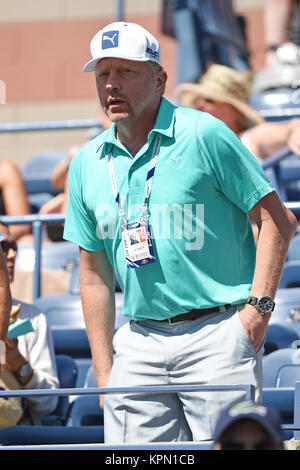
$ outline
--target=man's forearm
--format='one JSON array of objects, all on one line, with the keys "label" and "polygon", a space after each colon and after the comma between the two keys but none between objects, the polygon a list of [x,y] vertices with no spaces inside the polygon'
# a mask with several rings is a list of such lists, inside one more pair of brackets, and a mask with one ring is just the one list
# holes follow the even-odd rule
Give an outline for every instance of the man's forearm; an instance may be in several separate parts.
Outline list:
[{"label": "man's forearm", "polygon": [[91,284],[81,284],[81,296],[85,321],[92,354],[94,372],[99,386],[106,386],[112,366],[112,360],[113,354],[112,341],[114,333],[115,317],[114,309],[115,311],[114,298],[112,299],[108,288],[104,286],[100,286],[96,287]]},{"label": "man's forearm", "polygon": [[251,290],[251,295],[260,296],[266,295],[274,298],[280,279],[285,260],[289,245],[290,237],[289,233],[284,236],[279,231],[275,225],[270,221],[263,224],[259,234],[257,245],[255,270]]},{"label": "man's forearm", "polygon": [[[266,196],[250,211],[250,215],[256,222],[259,228],[259,233],[257,245],[255,269],[251,289],[251,295],[256,297],[265,296],[275,297],[276,291],[279,283],[287,252],[290,240],[296,229],[297,225],[297,221],[295,217],[290,211],[285,208],[275,192]],[[240,314],[241,320],[257,351],[265,335],[270,317],[270,312],[260,316],[255,306],[247,304]]]}]

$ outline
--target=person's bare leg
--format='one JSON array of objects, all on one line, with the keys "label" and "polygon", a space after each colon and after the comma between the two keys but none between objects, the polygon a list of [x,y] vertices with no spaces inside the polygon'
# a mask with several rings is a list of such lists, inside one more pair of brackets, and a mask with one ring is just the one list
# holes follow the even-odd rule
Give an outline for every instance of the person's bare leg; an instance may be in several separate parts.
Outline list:
[{"label": "person's bare leg", "polygon": [[[0,163],[0,187],[2,194],[6,215],[23,215],[30,214],[30,207],[28,201],[26,189],[20,170],[14,163],[3,159]],[[30,225],[11,225],[10,230],[14,239],[20,242],[32,242],[31,227]]]},{"label": "person's bare leg", "polygon": [[64,204],[65,198],[65,193],[61,193],[59,194],[48,201],[42,206],[39,212],[41,214],[59,213],[64,212],[65,202]]},{"label": "person's bare leg", "polygon": [[272,46],[279,46],[287,41],[287,32],[291,15],[294,7],[294,0],[265,0],[264,17],[265,40],[267,51],[265,55],[265,67],[271,67],[277,63],[276,51],[268,49]]}]

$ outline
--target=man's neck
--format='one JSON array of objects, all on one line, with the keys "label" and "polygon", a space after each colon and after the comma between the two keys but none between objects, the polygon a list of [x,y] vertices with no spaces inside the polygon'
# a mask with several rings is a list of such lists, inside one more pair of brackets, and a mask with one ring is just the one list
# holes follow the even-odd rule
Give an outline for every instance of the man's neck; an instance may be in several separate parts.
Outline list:
[{"label": "man's neck", "polygon": [[131,123],[127,121],[120,121],[116,123],[116,137],[129,151],[133,158],[147,141],[149,133],[153,128],[155,124],[158,112],[158,109],[156,113],[153,114],[149,117],[146,116],[138,122]]},{"label": "man's neck", "polygon": [[127,128],[123,128],[117,125],[116,128],[116,137],[128,150],[133,158],[147,141],[150,130],[146,132],[132,132]]}]

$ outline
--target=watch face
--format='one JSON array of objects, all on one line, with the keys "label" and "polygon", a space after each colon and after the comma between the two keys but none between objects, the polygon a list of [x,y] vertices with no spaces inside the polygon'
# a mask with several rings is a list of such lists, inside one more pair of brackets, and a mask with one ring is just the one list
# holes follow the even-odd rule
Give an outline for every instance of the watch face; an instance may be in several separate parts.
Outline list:
[{"label": "watch face", "polygon": [[31,370],[31,368],[29,364],[27,363],[23,365],[20,370],[20,377],[26,377],[30,374]]},{"label": "watch face", "polygon": [[261,297],[258,302],[258,308],[263,312],[271,312],[273,308],[274,303],[272,299],[273,298],[271,298],[267,296],[263,296],[265,297]]}]

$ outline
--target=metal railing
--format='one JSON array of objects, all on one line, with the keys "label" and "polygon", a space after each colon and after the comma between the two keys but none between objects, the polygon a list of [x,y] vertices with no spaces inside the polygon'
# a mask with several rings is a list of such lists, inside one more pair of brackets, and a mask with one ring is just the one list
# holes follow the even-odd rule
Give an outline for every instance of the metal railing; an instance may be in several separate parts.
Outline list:
[{"label": "metal railing", "polygon": [[185,385],[177,386],[173,385],[163,386],[151,386],[129,387],[112,387],[100,388],[96,387],[84,388],[68,388],[52,389],[0,390],[0,397],[17,397],[40,396],[60,396],[81,395],[132,394],[143,394],[168,393],[191,392],[195,392],[200,391],[204,392],[217,391],[244,391],[246,400],[255,400],[255,387],[251,384],[223,385],[216,385]]},{"label": "metal railing", "polygon": [[[245,393],[245,400],[250,400],[255,401],[255,387],[251,384],[223,385],[191,385],[171,386],[117,387],[97,388],[99,387],[83,388],[49,389],[43,390],[0,390],[0,397],[19,397],[56,395],[57,396],[83,395],[132,394],[176,393],[185,392],[224,392],[241,391]],[[17,449],[28,450],[64,450],[68,449],[79,450],[139,450],[198,450],[210,448],[209,446],[203,447],[203,443],[199,442],[156,442],[140,444],[112,444],[99,443],[65,444],[61,443],[53,444],[12,444],[0,445],[0,450],[13,450]],[[294,438],[299,440],[300,434],[300,382],[295,382],[294,393],[294,422],[290,424],[282,424],[282,430],[285,431],[289,430],[294,431]],[[73,425],[61,426],[67,431]],[[48,426],[41,426],[40,429],[44,428],[47,433]],[[14,427],[18,436],[18,424]],[[281,394],[281,388],[271,390],[280,392]],[[35,435],[33,441],[37,441],[37,435]],[[84,430],[85,426],[79,426]]]},{"label": "metal railing", "polygon": [[[245,400],[255,400],[255,388],[253,384],[219,385],[207,385],[155,386],[100,388],[95,387],[87,388],[76,388],[36,390],[0,390],[0,398],[38,396],[47,396],[51,395],[60,396],[78,395],[121,394],[146,394],[190,392],[227,392],[240,391],[245,393]],[[122,443],[114,445],[101,443],[97,444],[93,443],[89,444],[27,444],[9,445],[11,444],[0,445],[0,450],[13,450],[17,449],[28,450],[64,450],[68,449],[79,450],[148,450],[152,449],[157,450],[202,450],[204,445],[200,442],[189,442],[171,443],[163,443],[132,444],[128,445]],[[62,427],[68,432],[72,426]],[[42,426],[45,430],[47,433],[47,426]],[[33,438],[36,442],[37,435]],[[207,445],[203,448],[210,448]],[[18,424],[14,427],[18,428]],[[83,430],[86,427],[82,426]],[[17,435],[18,431],[16,428]]]},{"label": "metal railing", "polygon": [[86,129],[96,127],[102,128],[102,125],[98,119],[79,119],[77,120],[62,120],[50,121],[28,122],[14,123],[16,122],[6,123],[0,123],[0,133],[14,133],[23,132],[46,131],[68,130],[77,129]]}]

